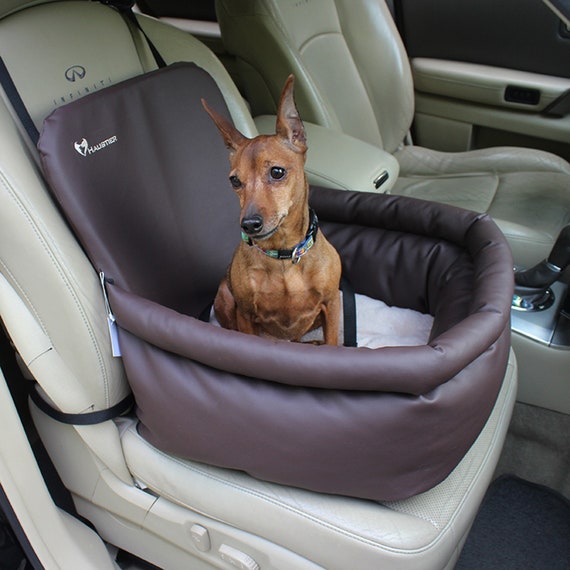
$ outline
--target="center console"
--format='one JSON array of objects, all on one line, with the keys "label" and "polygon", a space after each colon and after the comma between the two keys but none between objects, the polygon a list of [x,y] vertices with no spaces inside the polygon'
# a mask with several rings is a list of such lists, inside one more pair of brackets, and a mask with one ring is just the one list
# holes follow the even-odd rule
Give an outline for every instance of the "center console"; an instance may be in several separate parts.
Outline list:
[{"label": "center console", "polygon": [[570,226],[566,226],[560,234],[548,258],[531,269],[515,271],[515,291],[511,313],[512,333],[512,344],[516,354],[519,367],[519,386],[517,399],[522,402],[564,413],[570,414],[570,287],[567,283],[570,263]]}]

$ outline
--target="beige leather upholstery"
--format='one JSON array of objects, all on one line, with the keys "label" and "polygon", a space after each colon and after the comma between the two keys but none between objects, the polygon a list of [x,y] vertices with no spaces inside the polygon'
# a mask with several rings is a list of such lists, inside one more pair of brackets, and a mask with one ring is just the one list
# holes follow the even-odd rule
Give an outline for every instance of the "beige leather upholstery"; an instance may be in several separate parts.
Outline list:
[{"label": "beige leather upholstery", "polygon": [[480,499],[482,478],[487,480],[498,450],[494,448],[500,425],[507,419],[500,409],[515,396],[516,390],[509,377],[517,373],[511,362],[505,383],[493,414],[471,450],[448,478],[435,488],[410,499],[382,504],[336,496],[322,495],[301,490],[255,481],[243,473],[226,471],[173,458],[159,453],[140,437],[132,426],[123,435],[123,444],[128,463],[137,479],[162,496],[168,496],[181,505],[207,512],[216,519],[233,523],[242,529],[281,544],[326,568],[337,569],[415,568],[419,570],[450,568],[471,524],[472,510]]},{"label": "beige leather upholstery", "polygon": [[548,153],[524,149],[506,148],[456,154],[435,152],[416,146],[401,146],[412,121],[414,109],[412,76],[405,50],[384,0],[313,0],[306,2],[291,0],[217,0],[218,17],[226,50],[237,57],[242,90],[251,104],[254,115],[274,113],[279,91],[285,77],[292,72],[299,78],[296,95],[302,119],[345,132],[394,154],[400,164],[400,177],[391,190],[395,194],[404,194],[452,204],[491,214],[509,239],[516,263],[523,266],[531,266],[545,257],[562,227],[570,222],[570,164]]},{"label": "beige leather upholstery", "polygon": [[[92,426],[67,426],[50,419],[36,408],[31,409],[38,430],[81,514],[89,518],[107,541],[147,559],[162,568],[222,567],[221,553],[232,552],[229,547],[245,553],[264,569],[329,568],[452,568],[494,470],[508,426],[516,390],[516,365],[512,355],[502,390],[485,429],[460,465],[445,481],[424,495],[394,504],[383,504],[326,496],[264,483],[244,475],[176,459],[148,446],[138,435],[132,421],[110,421]],[[97,276],[54,204],[36,165],[37,158],[4,95],[0,108],[0,315],[26,366],[61,411],[76,413],[113,406],[129,391],[120,359],[111,357],[104,302]],[[153,67],[153,61],[141,36],[110,8],[91,1],[35,2],[0,0],[0,52],[37,126],[54,106]],[[223,66],[207,48],[184,33],[141,16],[141,23],[167,62],[191,60],[211,72],[225,96],[237,127],[252,136],[256,130],[245,106]],[[65,71],[74,65],[82,65],[86,72],[82,84],[66,80]]]}]

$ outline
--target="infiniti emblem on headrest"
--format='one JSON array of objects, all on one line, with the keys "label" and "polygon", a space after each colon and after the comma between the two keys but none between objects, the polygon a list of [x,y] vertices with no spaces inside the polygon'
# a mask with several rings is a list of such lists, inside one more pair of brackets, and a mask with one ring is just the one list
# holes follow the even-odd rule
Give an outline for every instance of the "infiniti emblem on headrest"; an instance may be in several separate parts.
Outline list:
[{"label": "infiniti emblem on headrest", "polygon": [[71,82],[75,82],[76,80],[80,80],[84,78],[86,74],[86,69],[82,66],[78,65],[74,65],[65,70],[65,75],[66,79]]}]

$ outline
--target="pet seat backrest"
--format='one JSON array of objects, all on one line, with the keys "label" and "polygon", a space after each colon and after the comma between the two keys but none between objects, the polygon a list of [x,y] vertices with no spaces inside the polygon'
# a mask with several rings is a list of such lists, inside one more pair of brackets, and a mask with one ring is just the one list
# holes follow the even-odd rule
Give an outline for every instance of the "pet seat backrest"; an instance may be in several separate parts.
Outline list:
[{"label": "pet seat backrest", "polygon": [[[106,409],[121,401],[129,391],[121,361],[112,357],[107,327],[105,305],[98,277],[50,196],[36,163],[38,154],[3,92],[4,101],[0,106],[0,256],[1,260],[0,291],[2,318],[22,357],[34,376],[49,388],[62,411],[73,413]],[[36,127],[40,130],[45,116],[58,106],[157,67],[143,36],[113,8],[94,2],[20,2],[12,0],[0,3],[0,55]],[[254,135],[255,131],[247,110],[226,71],[208,48],[187,34],[146,17],[138,17],[143,27],[167,63],[189,61],[206,70],[224,94],[232,119],[245,134]],[[108,456],[116,451],[115,443],[101,446],[101,453]],[[137,250],[133,255],[145,255]]]},{"label": "pet seat backrest", "polygon": [[227,150],[217,130],[199,101],[203,98],[228,115],[222,96],[208,73],[191,63],[179,63],[123,82],[58,109],[47,117],[38,142],[44,172],[50,186],[93,264],[109,283],[132,292],[149,301],[193,317],[206,316],[220,281],[240,240],[239,206],[228,184]]}]

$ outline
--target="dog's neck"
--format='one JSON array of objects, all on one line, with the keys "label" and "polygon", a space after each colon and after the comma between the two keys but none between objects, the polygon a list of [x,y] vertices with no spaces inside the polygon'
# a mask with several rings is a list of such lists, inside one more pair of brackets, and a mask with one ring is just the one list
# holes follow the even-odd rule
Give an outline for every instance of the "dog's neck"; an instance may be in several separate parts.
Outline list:
[{"label": "dog's neck", "polygon": [[[257,243],[250,237],[242,232],[242,240],[268,257],[279,260],[290,260],[295,264],[299,263],[302,257],[311,249],[315,242],[318,231],[318,219],[315,213],[311,208],[306,207],[303,218],[303,227],[306,227],[303,239],[299,240],[293,246],[287,245],[284,247],[268,248],[263,241],[263,247]],[[285,243],[285,239],[282,238],[281,243]],[[284,235],[289,235],[286,231]]]},{"label": "dog's neck", "polygon": [[299,205],[295,205],[294,212],[290,209],[286,218],[276,233],[270,239],[265,246],[277,249],[282,248],[288,248],[298,243],[304,239],[309,229],[310,221],[310,210],[307,201],[301,201]]}]

